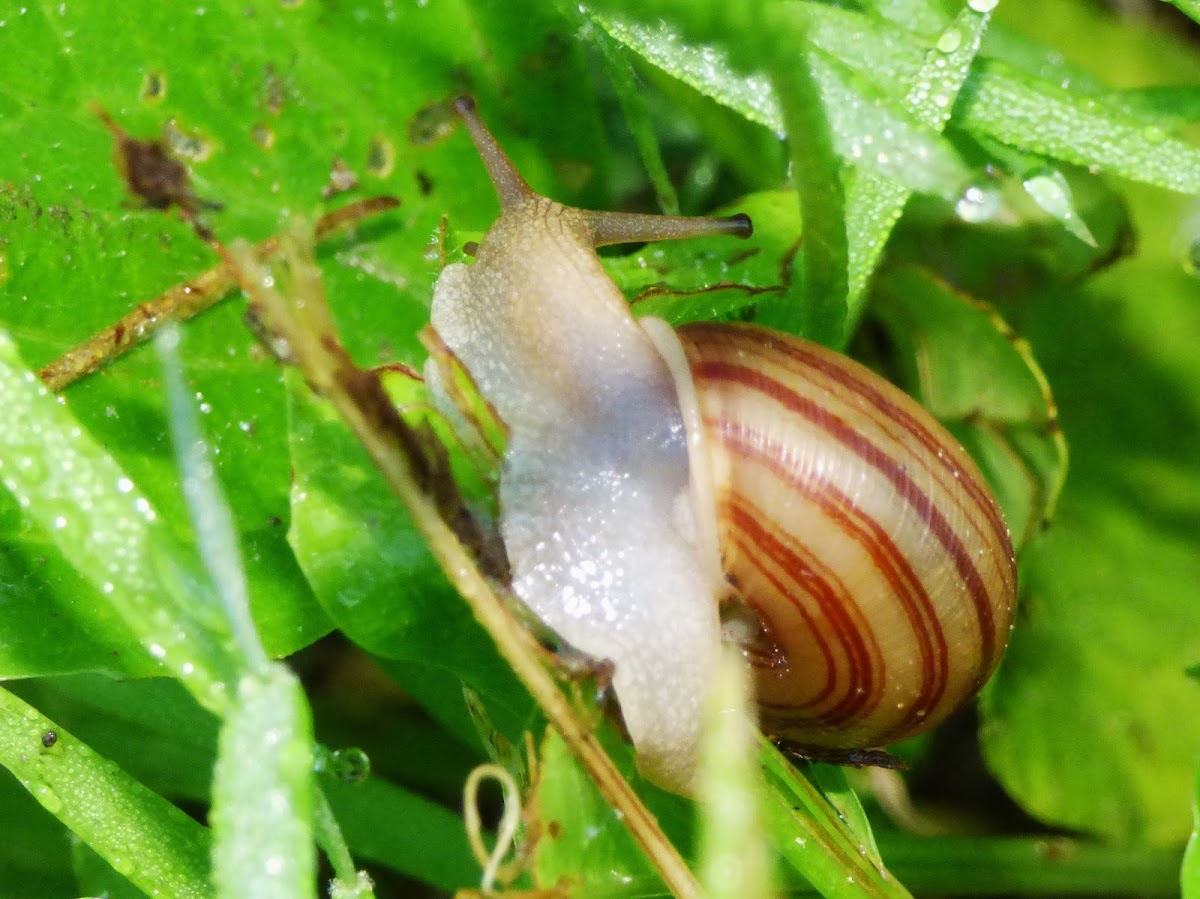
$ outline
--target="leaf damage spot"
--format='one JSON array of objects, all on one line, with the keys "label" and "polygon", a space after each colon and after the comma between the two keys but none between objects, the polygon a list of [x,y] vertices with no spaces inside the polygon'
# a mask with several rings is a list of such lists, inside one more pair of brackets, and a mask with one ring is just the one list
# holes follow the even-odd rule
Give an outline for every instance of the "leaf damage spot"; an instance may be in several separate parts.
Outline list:
[{"label": "leaf damage spot", "polygon": [[220,208],[215,204],[200,200],[193,192],[187,167],[170,153],[164,142],[156,139],[138,139],[131,137],[98,105],[93,105],[93,110],[113,136],[115,141],[113,161],[130,194],[146,208],[165,210],[175,205],[187,218],[194,219],[200,208]]},{"label": "leaf damage spot", "polygon": [[438,100],[427,104],[419,109],[409,121],[407,129],[407,139],[413,145],[419,147],[429,147],[437,145],[447,139],[456,129],[458,120],[450,101]]},{"label": "leaf damage spot", "polygon": [[139,96],[143,103],[158,103],[163,101],[167,94],[168,81],[165,71],[156,67],[147,71],[144,76]]},{"label": "leaf damage spot", "polygon": [[254,125],[251,131],[251,139],[255,145],[265,150],[269,150],[275,145],[276,135],[274,129],[262,123],[259,123]]},{"label": "leaf damage spot", "polygon": [[339,194],[347,192],[358,186],[358,175],[348,167],[344,160],[339,157],[332,159],[329,181],[321,190],[321,197],[327,200]]},{"label": "leaf damage spot", "polygon": [[366,168],[368,174],[378,178],[385,178],[392,173],[395,163],[395,149],[391,140],[386,135],[378,134],[372,137],[368,146]]}]

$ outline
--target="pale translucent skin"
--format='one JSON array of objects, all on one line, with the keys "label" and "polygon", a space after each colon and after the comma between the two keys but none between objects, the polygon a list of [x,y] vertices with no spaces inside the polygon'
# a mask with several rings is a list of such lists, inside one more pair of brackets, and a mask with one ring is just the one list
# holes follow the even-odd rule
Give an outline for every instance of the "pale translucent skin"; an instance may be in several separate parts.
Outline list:
[{"label": "pale translucent skin", "polygon": [[577,649],[615,664],[613,686],[643,774],[668,790],[693,792],[703,708],[721,644],[713,560],[701,561],[696,547],[683,422],[670,373],[592,250],[596,233],[586,214],[532,194],[509,206],[481,243],[474,265],[448,265],[436,283],[431,323],[511,430],[500,485],[501,531],[513,570],[513,589],[546,624]]}]

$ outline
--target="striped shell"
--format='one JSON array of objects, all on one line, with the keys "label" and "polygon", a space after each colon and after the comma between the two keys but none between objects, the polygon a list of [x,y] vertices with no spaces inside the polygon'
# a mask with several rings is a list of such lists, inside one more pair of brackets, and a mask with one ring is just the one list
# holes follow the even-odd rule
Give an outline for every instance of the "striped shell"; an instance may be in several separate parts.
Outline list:
[{"label": "striped shell", "polygon": [[880,746],[932,727],[973,696],[993,671],[1008,640],[1015,600],[1015,563],[1007,526],[978,469],[955,440],[916,402],[863,366],[809,342],[751,325],[685,325],[678,333],[692,372],[710,465],[723,570],[736,596],[757,612],[761,631],[742,643],[754,668],[764,729],[802,746],[841,750]]}]

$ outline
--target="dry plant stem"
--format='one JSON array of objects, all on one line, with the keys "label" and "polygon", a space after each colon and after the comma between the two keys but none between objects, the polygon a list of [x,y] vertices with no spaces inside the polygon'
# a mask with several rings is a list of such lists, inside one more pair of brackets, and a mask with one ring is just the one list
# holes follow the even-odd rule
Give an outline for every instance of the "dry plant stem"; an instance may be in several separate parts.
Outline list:
[{"label": "dry plant stem", "polygon": [[414,450],[415,436],[398,416],[374,373],[356,368],[338,341],[329,318],[317,271],[297,238],[284,252],[293,282],[286,299],[269,286],[268,274],[247,247],[233,250],[242,287],[252,297],[252,308],[273,337],[287,345],[288,359],[298,365],[315,391],[329,401],[360,441],[403,505],[440,565],[555,728],[598,785],[601,794],[616,809],[673,894],[688,899],[701,896],[698,883],[653,816],[618,771],[587,725],[581,722],[553,677],[539,660],[539,647],[444,519],[431,492],[420,482],[427,477],[419,449]]},{"label": "dry plant stem", "polygon": [[[59,391],[103,366],[151,337],[164,322],[190,319],[221,301],[237,284],[237,278],[225,261],[185,283],[174,286],[155,298],[142,303],[114,324],[83,342],[40,370],[39,375],[50,390]],[[363,220],[397,206],[398,200],[384,196],[356,201],[331,212],[319,219],[315,226],[315,239],[322,241],[357,224]],[[276,235],[260,243],[253,250],[256,260],[265,261],[280,253],[280,239]]]}]

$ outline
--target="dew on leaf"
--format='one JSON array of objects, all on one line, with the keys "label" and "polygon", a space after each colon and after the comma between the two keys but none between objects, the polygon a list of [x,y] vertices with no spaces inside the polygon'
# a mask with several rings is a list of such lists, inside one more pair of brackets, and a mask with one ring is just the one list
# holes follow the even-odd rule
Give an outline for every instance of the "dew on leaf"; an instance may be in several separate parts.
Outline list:
[{"label": "dew on leaf", "polygon": [[952,53],[961,46],[962,36],[960,32],[954,29],[951,29],[946,31],[940,36],[935,45],[937,50],[943,53]]},{"label": "dew on leaf", "polygon": [[998,214],[1000,207],[1000,198],[998,192],[994,189],[972,185],[966,189],[955,205],[955,213],[963,220],[970,223],[977,223],[991,220]]},{"label": "dew on leaf", "polygon": [[57,814],[63,808],[63,802],[60,796],[52,789],[48,786],[42,785],[35,790],[35,795],[39,802],[52,814]]}]

